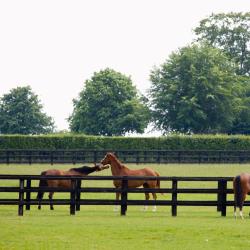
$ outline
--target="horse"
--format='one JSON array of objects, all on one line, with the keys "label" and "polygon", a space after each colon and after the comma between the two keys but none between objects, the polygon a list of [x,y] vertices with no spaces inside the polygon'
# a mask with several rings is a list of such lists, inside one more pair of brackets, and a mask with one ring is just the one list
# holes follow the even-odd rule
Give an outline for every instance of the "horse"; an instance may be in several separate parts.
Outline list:
[{"label": "horse", "polygon": [[242,209],[243,209],[243,205],[246,198],[246,196],[250,191],[250,174],[246,173],[243,173],[239,175],[235,177],[234,177],[233,181],[234,199],[234,214],[235,218],[237,218],[237,214],[236,209],[238,206],[240,211],[239,213],[241,218],[244,219]]},{"label": "horse", "polygon": [[[153,176],[151,177],[159,176],[159,173],[150,168],[146,168],[134,170],[130,169],[121,163],[118,159],[113,153],[109,152],[105,156],[101,161],[101,165],[102,164],[106,165],[107,164],[111,165],[111,171],[113,176]],[[128,187],[130,188],[134,188],[142,186],[145,188],[160,188],[160,180],[129,180],[128,183]],[[114,180],[113,183],[116,188],[121,188],[122,182],[123,181],[118,180]],[[148,200],[150,199],[149,193],[145,192],[145,199]],[[116,200],[119,200],[120,194],[121,193],[116,193]],[[155,201],[157,197],[156,193],[152,193],[152,195]],[[157,210],[155,205],[152,210],[154,212]],[[144,211],[146,211],[148,206],[144,206]],[[116,211],[118,210],[118,206],[116,206],[114,210]]]},{"label": "horse", "polygon": [[[77,168],[72,168],[68,170],[64,171],[65,170],[51,169],[42,172],[41,173],[42,176],[86,176],[94,172],[98,172],[109,168],[109,165],[97,164],[96,163],[93,167],[85,166],[84,166]],[[57,187],[70,188],[71,186],[71,180],[55,180],[51,179],[53,180],[40,180],[39,185],[39,187]],[[43,191],[38,191],[37,196],[38,201],[39,200],[38,208],[40,211],[41,207],[41,203],[44,193]],[[50,210],[54,210],[53,203],[52,205],[52,200],[54,192],[49,192],[50,208]]]}]

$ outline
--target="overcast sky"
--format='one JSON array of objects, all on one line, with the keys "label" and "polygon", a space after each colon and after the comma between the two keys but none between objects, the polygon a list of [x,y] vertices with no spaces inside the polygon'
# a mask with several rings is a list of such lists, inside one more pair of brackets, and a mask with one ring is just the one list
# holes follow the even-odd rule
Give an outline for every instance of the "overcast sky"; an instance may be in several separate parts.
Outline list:
[{"label": "overcast sky", "polygon": [[64,1],[46,0],[40,1],[0,0],[0,97],[12,88],[19,86],[30,85],[43,103],[45,112],[54,118],[56,125],[58,129],[68,129],[68,124],[66,119],[73,110],[72,99],[77,97],[86,79],[90,78],[94,71],[109,67],[131,76],[138,89],[144,94],[151,84],[148,79],[151,70],[154,65],[158,66],[166,59],[171,52],[190,43],[194,37],[192,29],[198,25],[199,21],[212,13],[225,12],[250,11],[250,0],[244,0],[123,0],[112,0]]}]

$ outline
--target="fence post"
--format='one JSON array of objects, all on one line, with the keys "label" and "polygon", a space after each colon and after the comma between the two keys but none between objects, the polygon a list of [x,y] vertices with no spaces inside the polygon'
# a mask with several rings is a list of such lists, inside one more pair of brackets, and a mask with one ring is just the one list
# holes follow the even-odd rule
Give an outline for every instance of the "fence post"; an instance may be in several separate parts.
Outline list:
[{"label": "fence post", "polygon": [[77,180],[76,189],[76,211],[80,211],[80,202],[81,196],[81,192],[80,188],[81,190],[81,185],[82,181],[81,180]]},{"label": "fence post", "polygon": [[94,163],[98,162],[97,161],[97,153],[95,149],[94,151]]},{"label": "fence post", "polygon": [[122,185],[121,198],[121,215],[126,215],[127,207],[127,197],[128,181],[126,177],[124,177],[122,181]]},{"label": "fence post", "polygon": [[30,197],[31,191],[30,193],[31,183],[31,179],[27,179],[26,188],[30,190],[26,190],[26,210],[30,210]]},{"label": "fence post", "polygon": [[70,215],[75,215],[76,203],[76,179],[72,179],[71,181],[71,185],[70,200]]},{"label": "fence post", "polygon": [[74,151],[71,153],[73,154],[72,157],[72,161],[75,166],[76,162],[76,152]]},{"label": "fence post", "polygon": [[200,165],[201,161],[201,152],[199,150],[198,154],[198,158],[200,158],[198,160]]},{"label": "fence post", "polygon": [[6,154],[6,162],[8,166],[9,164],[9,157],[10,159],[9,154],[10,153],[7,149]]},{"label": "fence post", "polygon": [[146,163],[147,161],[147,153],[148,152],[144,151],[144,159],[143,163]]},{"label": "fence post", "polygon": [[51,151],[50,154],[50,162],[52,166],[54,161],[53,151]]},{"label": "fence post", "polygon": [[31,165],[32,161],[32,151],[28,151],[28,157],[29,165]]},{"label": "fence post", "polygon": [[222,185],[221,183],[222,187],[221,202],[221,216],[226,216],[227,200],[227,182],[226,180],[222,180]]},{"label": "fence post", "polygon": [[222,191],[223,193],[222,188],[222,181],[220,180],[218,180],[218,186],[217,201],[217,211],[219,212],[221,211],[222,201]]},{"label": "fence post", "polygon": [[177,214],[177,203],[176,205],[177,201],[177,181],[178,180],[174,179],[172,181],[172,216],[176,216]]},{"label": "fence post", "polygon": [[157,163],[160,164],[161,160],[161,155],[159,150],[157,153]]},{"label": "fence post", "polygon": [[19,182],[19,199],[18,214],[19,216],[23,216],[23,212],[24,196],[24,179],[20,179]]},{"label": "fence post", "polygon": [[136,151],[136,164],[139,164],[140,162],[139,155],[139,151]]}]

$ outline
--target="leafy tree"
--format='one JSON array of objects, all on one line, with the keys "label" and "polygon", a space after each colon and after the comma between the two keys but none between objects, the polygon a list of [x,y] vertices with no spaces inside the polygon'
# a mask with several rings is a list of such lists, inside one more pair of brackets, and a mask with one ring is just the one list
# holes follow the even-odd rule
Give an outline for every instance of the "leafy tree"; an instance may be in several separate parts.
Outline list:
[{"label": "leafy tree", "polygon": [[171,54],[168,60],[162,65],[152,71],[151,76],[152,86],[150,90],[151,101],[151,105],[153,112],[153,117],[156,127],[166,132],[171,131],[176,131],[186,133],[208,133],[225,132],[231,128],[234,118],[234,112],[239,101],[241,92],[240,84],[238,78],[235,74],[235,67],[225,54],[218,49],[205,45],[194,45],[185,47],[176,52]]},{"label": "leafy tree", "polygon": [[137,91],[130,78],[122,74],[111,69],[105,69],[93,75],[91,79],[86,81],[84,89],[81,91],[78,100],[73,100],[74,108],[73,113],[69,119],[70,123],[70,127],[73,132],[82,132],[87,134],[100,135],[123,135],[127,132],[134,132],[143,133],[146,126],[147,126],[149,118],[149,111],[147,107],[144,103],[143,98],[138,96]]},{"label": "leafy tree", "polygon": [[234,13],[233,12],[226,14],[222,13],[218,14],[213,14],[209,17],[205,19],[201,20],[199,26],[194,30],[197,36],[199,41],[204,41],[217,48],[222,49],[225,54],[231,59],[235,60],[238,66],[236,73],[240,75],[250,75],[250,12],[244,13]]},{"label": "leafy tree", "polygon": [[19,87],[12,89],[9,93],[4,95],[0,100],[0,133],[13,134],[36,134],[47,133],[53,131],[53,123],[52,118],[48,116],[42,112],[42,106],[39,100],[37,95],[34,94],[29,86],[24,87]]},{"label": "leafy tree", "polygon": [[250,78],[248,77],[242,77],[240,83],[241,81],[241,86],[239,85],[240,94],[240,98],[238,98],[237,103],[236,109],[234,113],[235,114],[235,118],[233,122],[232,126],[229,130],[228,133],[239,134],[250,134]]}]

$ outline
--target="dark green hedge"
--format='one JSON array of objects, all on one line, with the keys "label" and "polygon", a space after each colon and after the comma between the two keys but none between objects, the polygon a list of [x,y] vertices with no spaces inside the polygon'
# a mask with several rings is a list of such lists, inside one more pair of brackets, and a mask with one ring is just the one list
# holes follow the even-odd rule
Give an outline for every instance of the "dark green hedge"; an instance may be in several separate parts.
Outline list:
[{"label": "dark green hedge", "polygon": [[244,136],[236,135],[232,136],[222,135],[203,135],[181,136],[174,135],[170,136],[144,138],[136,137],[138,138],[126,137],[105,137],[97,136],[75,135],[68,134],[64,135],[48,135],[34,136],[12,135],[0,135],[0,149],[101,149],[124,150],[156,150],[160,149],[165,150],[250,150],[250,136]]}]

